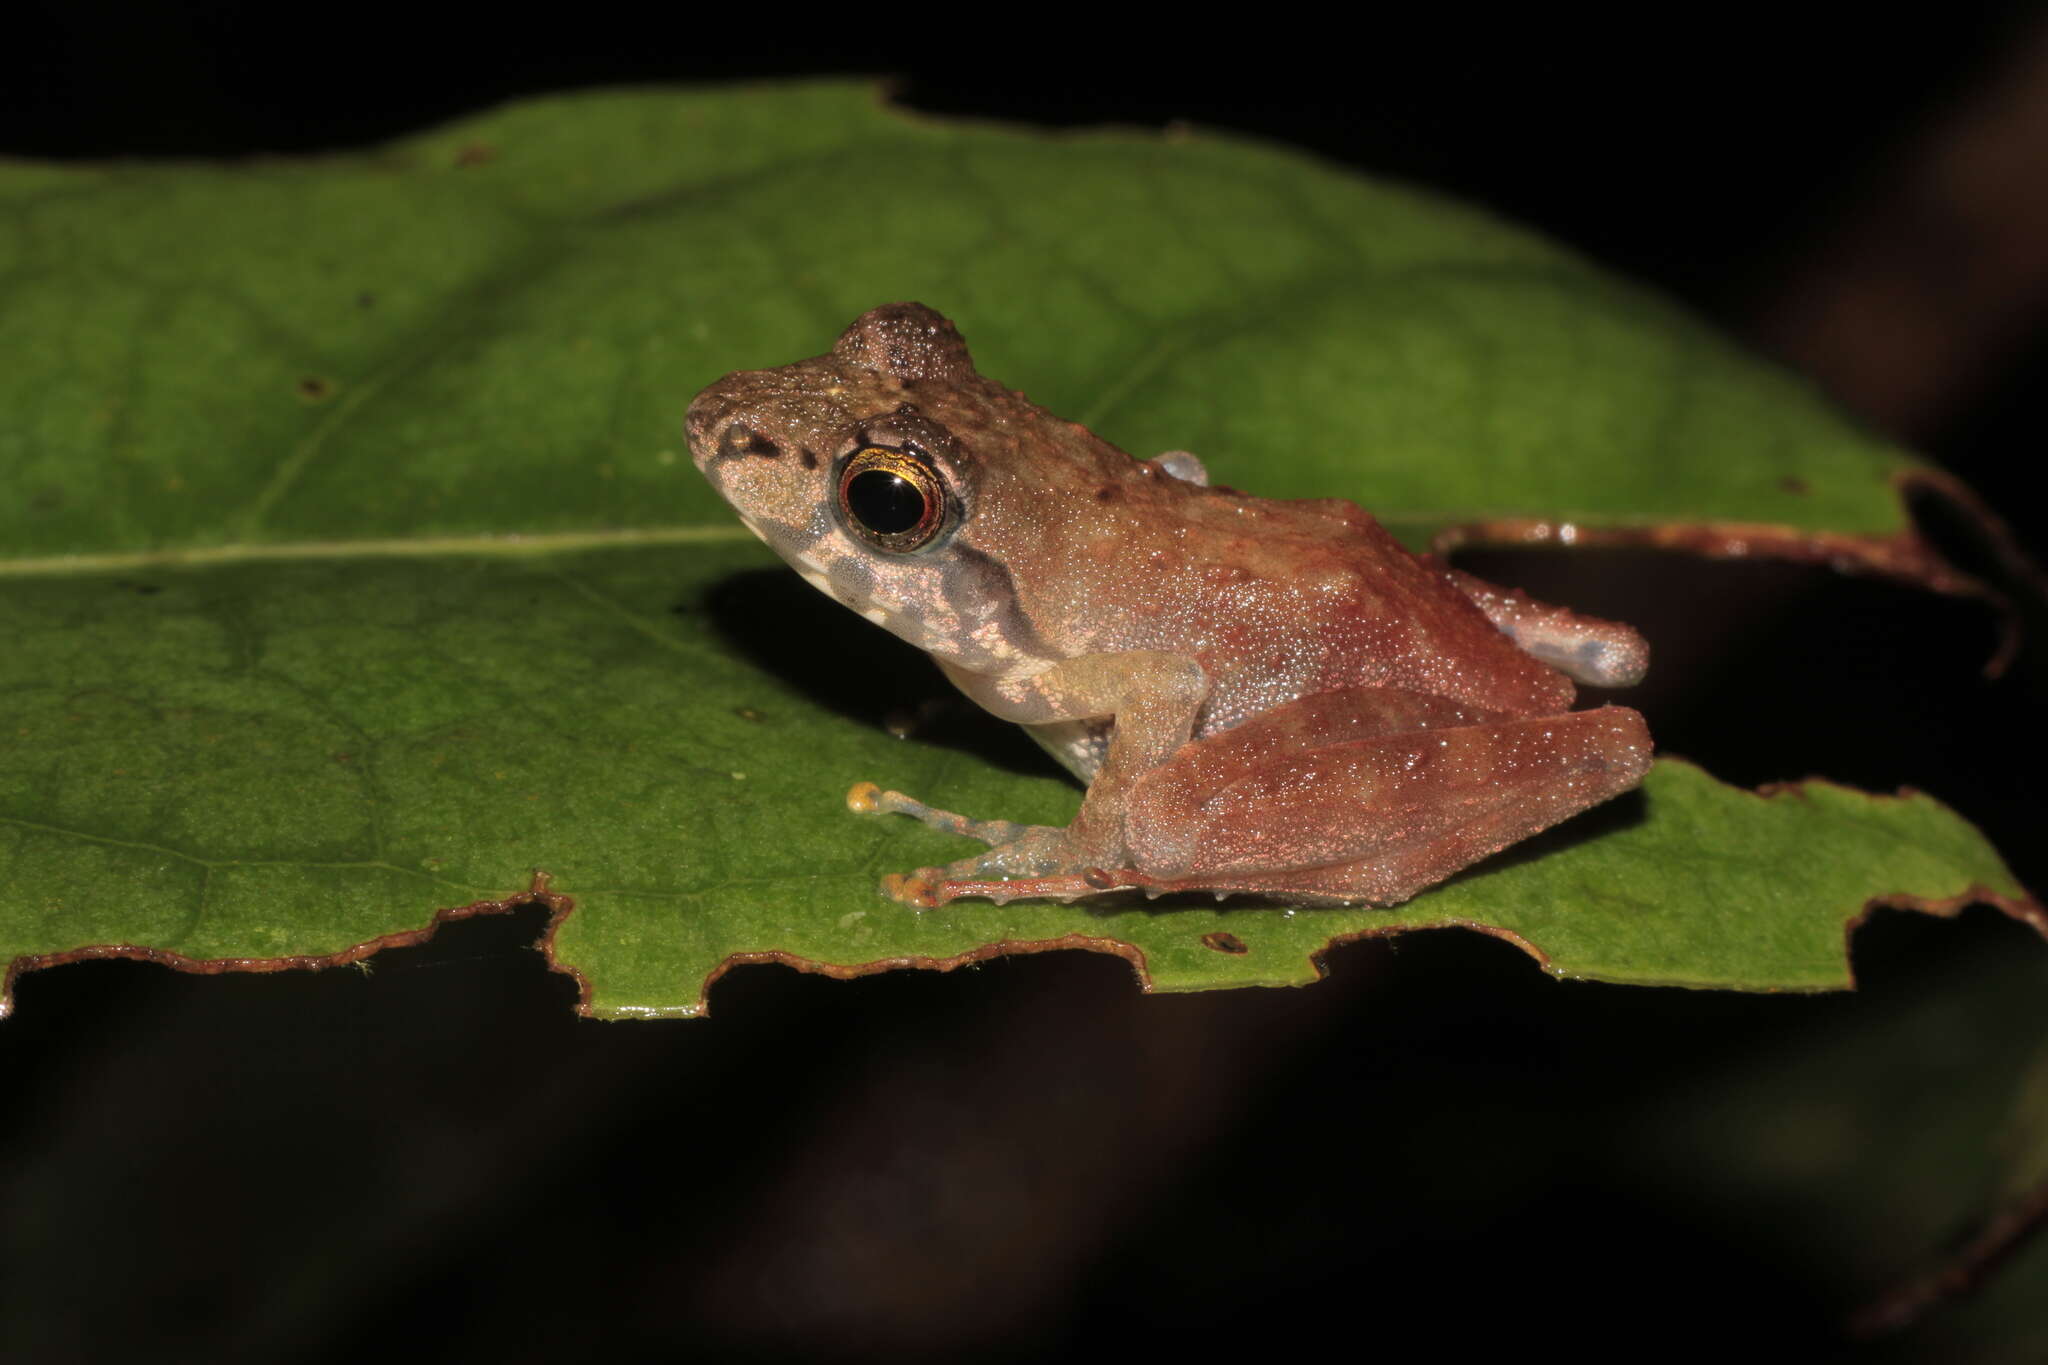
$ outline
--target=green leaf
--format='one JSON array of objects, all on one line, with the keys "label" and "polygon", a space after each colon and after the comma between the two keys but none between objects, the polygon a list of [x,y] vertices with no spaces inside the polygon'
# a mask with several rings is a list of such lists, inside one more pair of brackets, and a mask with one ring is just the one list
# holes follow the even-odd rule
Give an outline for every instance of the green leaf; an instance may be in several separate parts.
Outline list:
[{"label": "green leaf", "polygon": [[1135,451],[1198,449],[1220,480],[1276,495],[1353,496],[1414,536],[1537,526],[1711,541],[1736,526],[1761,547],[1830,554],[1935,580],[1899,504],[1912,459],[1852,429],[1795,382],[1561,250],[1470,210],[1230,138],[1107,134],[1060,138],[899,117],[858,86],[818,85],[742,91],[598,94],[520,105],[358,157],[221,166],[0,167],[0,461],[17,493],[6,516],[0,842],[13,895],[0,915],[0,954],[20,967],[109,952],[250,969],[346,959],[454,912],[546,893],[561,913],[551,949],[604,1015],[692,1013],[725,963],[767,957],[840,974],[1058,945],[1121,952],[1160,990],[1305,981],[1332,940],[1433,924],[1475,924],[1522,941],[1560,975],[1785,990],[1844,985],[1843,926],[1879,899],[1945,907],[1975,894],[2035,914],[1984,841],[1927,797],[1873,798],[1822,785],[1760,798],[1668,761],[1635,796],[1392,911],[963,904],[918,916],[875,894],[875,877],[965,851],[905,820],[860,820],[839,804],[851,782],[869,778],[975,814],[1063,823],[1079,793],[1046,770],[884,734],[881,714],[940,691],[937,676],[772,564],[690,467],[678,426],[689,396],[720,373],[813,355],[873,303],[921,297],[958,321],[985,369]]}]

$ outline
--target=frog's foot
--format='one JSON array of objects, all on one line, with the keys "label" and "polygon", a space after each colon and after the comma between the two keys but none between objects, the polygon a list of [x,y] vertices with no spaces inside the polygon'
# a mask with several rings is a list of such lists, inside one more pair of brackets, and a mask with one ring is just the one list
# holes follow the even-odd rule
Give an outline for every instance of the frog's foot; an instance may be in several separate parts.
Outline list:
[{"label": "frog's foot", "polygon": [[1118,875],[1082,866],[1066,829],[998,820],[976,820],[932,807],[907,796],[863,781],[848,791],[847,806],[856,812],[905,814],[941,832],[972,838],[989,845],[987,852],[940,867],[922,868],[913,873],[887,875],[881,882],[883,893],[914,908],[930,908],[964,896],[984,897],[1001,903],[1029,896],[1070,900],[1125,885]]}]

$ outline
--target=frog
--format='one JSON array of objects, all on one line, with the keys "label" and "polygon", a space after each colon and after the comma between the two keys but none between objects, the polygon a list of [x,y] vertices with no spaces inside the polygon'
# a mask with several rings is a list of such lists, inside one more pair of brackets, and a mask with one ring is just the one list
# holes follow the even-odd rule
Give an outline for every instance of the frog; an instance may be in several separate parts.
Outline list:
[{"label": "frog", "polygon": [[1497,586],[1408,547],[1348,499],[1269,499],[1210,482],[1203,460],[1183,450],[1140,459],[979,372],[957,327],[930,306],[900,301],[864,312],[825,354],[778,367],[728,373],[693,398],[685,420],[693,463],[744,524],[815,588],[927,654],[956,688],[995,716],[1018,724],[1087,788],[1067,826],[970,818],[863,781],[845,799],[856,812],[903,815],[987,847],[949,864],[885,876],[881,892],[919,911],[964,898],[1077,900],[1137,892],[1256,896],[1275,906],[1395,906],[1491,855],[1638,785],[1652,761],[1652,739],[1638,711],[1611,703],[1574,710],[1578,685],[1627,687],[1645,676],[1649,648],[1636,630]]}]

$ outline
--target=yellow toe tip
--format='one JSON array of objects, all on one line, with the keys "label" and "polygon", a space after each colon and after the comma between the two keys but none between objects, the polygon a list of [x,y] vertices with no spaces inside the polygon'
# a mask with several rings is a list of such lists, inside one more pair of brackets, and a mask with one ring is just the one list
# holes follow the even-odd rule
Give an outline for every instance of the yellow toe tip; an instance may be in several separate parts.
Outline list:
[{"label": "yellow toe tip", "polygon": [[889,897],[915,909],[931,909],[938,905],[935,886],[930,882],[917,874],[887,874],[881,880],[881,890]]}]

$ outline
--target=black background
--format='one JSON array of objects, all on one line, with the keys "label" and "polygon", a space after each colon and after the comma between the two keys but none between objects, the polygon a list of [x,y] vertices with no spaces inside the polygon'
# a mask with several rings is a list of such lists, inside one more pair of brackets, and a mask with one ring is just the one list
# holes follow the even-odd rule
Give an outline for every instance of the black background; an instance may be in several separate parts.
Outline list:
[{"label": "black background", "polygon": [[[340,1359],[402,1344],[456,1357],[556,1358],[606,1346],[664,1355],[831,1357],[1105,1349],[1299,1350],[1332,1333],[1343,1351],[1570,1349],[1593,1356],[1853,1358],[1840,1316],[1875,1289],[1792,1252],[1769,1208],[1701,1209],[1682,1170],[1651,1180],[1620,1146],[1695,1084],[1869,1029],[2041,945],[1985,908],[1948,923],[1886,913],[1855,937],[1856,997],[1764,998],[1554,984],[1506,944],[1454,933],[1339,949],[1315,989],[1143,999],[1118,960],[1069,953],[840,983],[761,965],[723,978],[708,1022],[604,1025],[572,1018],[573,989],[529,951],[539,913],[454,926],[363,971],[197,979],[121,962],[30,975],[0,1036],[0,1320],[11,1359],[133,1355]],[[1623,25],[1502,24],[1475,10],[1396,28],[1364,13],[1347,30],[1256,12],[1160,14],[1147,32],[1092,17],[961,11],[552,11],[545,15],[98,2],[14,6],[0,63],[0,154],[35,158],[222,157],[351,149],[519,96],[593,85],[877,73],[913,108],[1056,125],[1193,123],[1251,132],[1485,203],[1656,287],[1836,388],[1842,402],[1964,476],[2037,547],[2048,294],[1968,352],[1935,394],[1904,405],[1805,349],[1786,309],[1870,232],[1914,235],[1896,191],[1908,166],[2042,29],[2030,6],[1952,6],[1914,28],[1705,10]],[[1995,631],[1984,607],[1808,569],[1623,555],[1485,555],[1477,571],[1646,628],[1659,664],[1639,698],[1662,745],[1743,783],[1823,774],[1877,789],[1929,789],[1981,824],[2032,886],[2048,885],[2038,778],[2043,650],[2033,644],[2003,682],[1980,677]],[[1932,228],[1906,267],[1939,280],[1969,248]],[[1963,529],[1941,527],[1957,556],[2012,584]],[[934,686],[913,659],[895,659],[907,701]],[[1935,1250],[1900,1246],[1901,1270]]]}]

